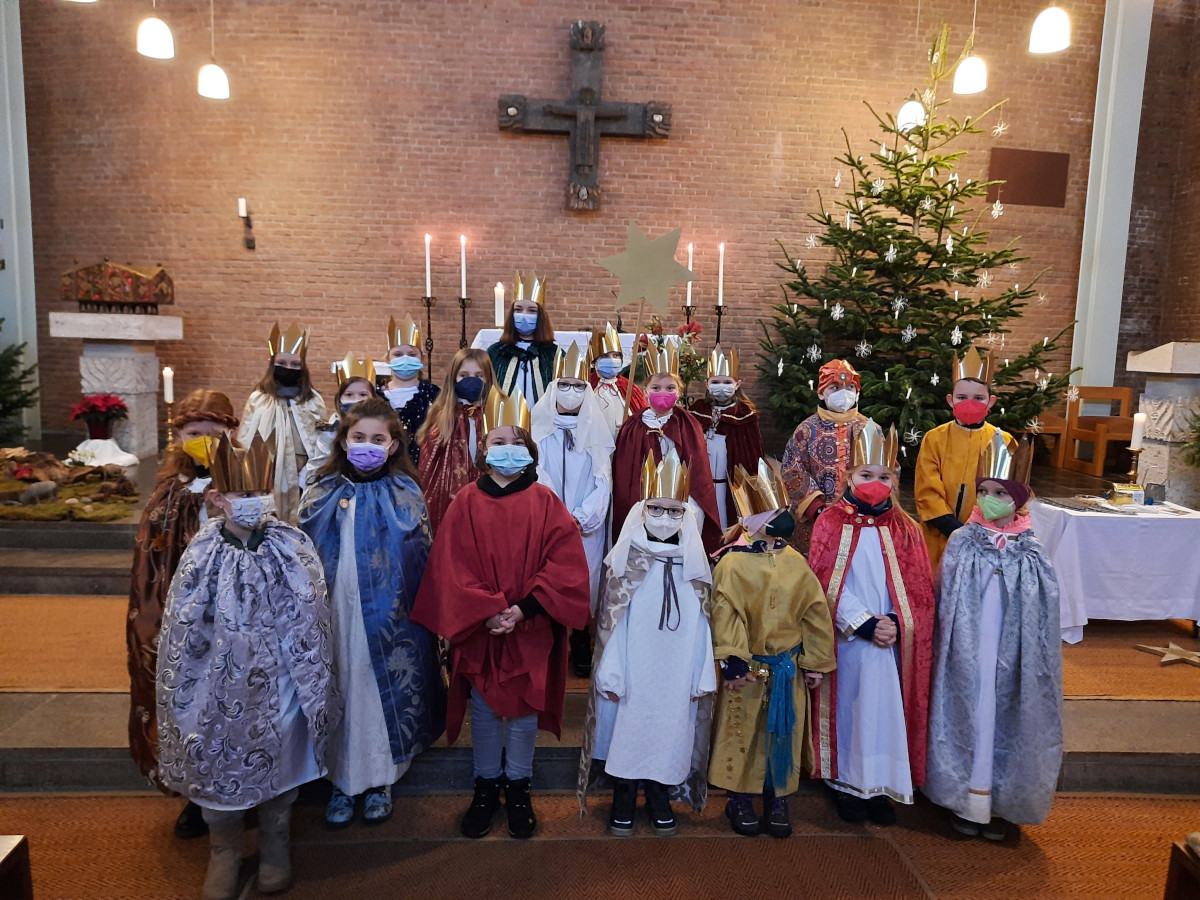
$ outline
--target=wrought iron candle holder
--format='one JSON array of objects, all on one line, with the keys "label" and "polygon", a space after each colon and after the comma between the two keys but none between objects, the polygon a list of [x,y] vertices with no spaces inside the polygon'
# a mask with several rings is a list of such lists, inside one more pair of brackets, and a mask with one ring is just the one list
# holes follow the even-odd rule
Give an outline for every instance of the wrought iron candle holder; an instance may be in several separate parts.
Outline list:
[{"label": "wrought iron candle holder", "polygon": [[693,312],[693,306],[690,304],[685,304],[684,308],[685,322],[690,325],[691,321]]},{"label": "wrought iron candle holder", "polygon": [[460,297],[458,302],[461,312],[461,326],[459,348],[464,349],[468,347],[467,332],[467,310],[471,303],[470,298]]},{"label": "wrought iron candle holder", "polygon": [[721,339],[722,320],[724,312],[724,306],[719,304],[714,307],[716,315],[715,344],[721,344]]},{"label": "wrought iron candle holder", "polygon": [[425,345],[427,370],[432,378],[433,362],[432,356],[433,354],[434,342],[432,337],[431,318],[432,309],[436,304],[436,298],[432,296],[426,296],[420,299],[426,310],[426,326],[424,347]]}]

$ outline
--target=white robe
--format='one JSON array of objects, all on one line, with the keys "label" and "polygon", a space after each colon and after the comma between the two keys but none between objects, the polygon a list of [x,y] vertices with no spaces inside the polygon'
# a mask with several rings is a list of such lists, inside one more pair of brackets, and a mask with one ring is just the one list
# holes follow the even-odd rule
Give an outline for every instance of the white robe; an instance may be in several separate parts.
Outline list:
[{"label": "white robe", "polygon": [[[668,786],[683,783],[691,768],[697,713],[697,699],[717,689],[710,627],[698,594],[676,565],[673,573],[678,595],[680,612],[678,629],[659,628],[662,613],[665,559],[683,560],[683,546],[659,543],[643,531],[633,538],[634,544],[655,554],[655,559],[631,599],[629,606],[606,642],[594,676],[596,692],[596,722],[592,758],[605,760],[605,771],[615,778],[652,780]],[[617,703],[603,696],[604,691],[617,695]]]},{"label": "white robe", "polygon": [[604,419],[607,423],[614,438],[620,430],[625,418],[625,398],[618,388],[615,378],[610,380],[601,378],[594,389],[598,406]]},{"label": "white robe", "polygon": [[914,801],[898,661],[898,645],[885,649],[853,635],[853,631],[871,618],[893,612],[878,528],[863,527],[845,576],[834,623],[837,631],[837,781],[827,782],[836,789],[862,798],[885,796],[908,805]]},{"label": "white robe", "polygon": [[[971,776],[969,780],[968,807],[962,814],[963,819],[987,825],[991,819],[991,795],[993,784],[994,745],[996,718],[996,674],[1003,609],[1001,590],[1002,580],[995,577],[994,571],[988,575],[984,585],[979,622],[979,643],[976,680],[974,688],[977,726]],[[998,551],[1004,553],[1007,537],[1000,532],[984,528]]]},{"label": "white robe", "polygon": [[711,474],[713,479],[721,530],[724,533],[729,528],[727,503],[728,483],[728,460],[726,440],[726,436],[714,431],[706,434],[706,441]]},{"label": "white robe", "polygon": [[315,391],[309,400],[302,402],[284,399],[255,390],[247,400],[237,434],[239,443],[247,448],[256,434],[267,440],[273,433],[276,443],[276,460],[274,478],[274,491],[277,515],[280,520],[293,526],[297,520],[303,484],[300,479],[300,471],[307,460],[321,453],[317,435],[316,424],[328,416],[322,396]]}]

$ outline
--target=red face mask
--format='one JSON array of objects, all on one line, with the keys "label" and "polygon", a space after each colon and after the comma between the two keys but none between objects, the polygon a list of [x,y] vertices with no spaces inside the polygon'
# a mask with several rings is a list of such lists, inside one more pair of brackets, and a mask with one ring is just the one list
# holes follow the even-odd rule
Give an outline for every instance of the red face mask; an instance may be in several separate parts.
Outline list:
[{"label": "red face mask", "polygon": [[967,426],[976,425],[984,421],[989,410],[988,404],[982,401],[972,399],[960,401],[954,404],[953,409],[954,418],[960,423]]},{"label": "red face mask", "polygon": [[872,506],[877,506],[888,498],[891,492],[890,486],[880,481],[872,481],[854,485],[853,494],[859,499]]}]

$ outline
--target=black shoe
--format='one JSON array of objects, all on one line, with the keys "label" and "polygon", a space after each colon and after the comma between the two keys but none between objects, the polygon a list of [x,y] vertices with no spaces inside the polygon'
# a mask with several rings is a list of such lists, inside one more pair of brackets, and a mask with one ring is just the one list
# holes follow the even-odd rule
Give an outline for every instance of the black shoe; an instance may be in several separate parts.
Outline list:
[{"label": "black shoe", "polygon": [[590,678],[592,669],[592,651],[591,636],[590,631],[586,630],[573,630],[569,637],[570,657],[574,674],[581,678]]},{"label": "black shoe", "polygon": [[637,782],[629,779],[616,779],[613,792],[613,803],[609,823],[609,832],[615,836],[626,837],[633,835],[633,820],[636,809],[637,795]]},{"label": "black shoe", "polygon": [[735,833],[745,836],[758,836],[761,831],[761,825],[759,817],[754,813],[750,795],[745,793],[729,792],[725,812]]},{"label": "black shoe", "polygon": [[882,826],[890,826],[896,824],[896,816],[894,807],[889,797],[880,795],[869,799],[865,801],[868,817],[872,823]]},{"label": "black shoe", "polygon": [[532,837],[536,829],[537,821],[531,805],[530,777],[516,780],[505,780],[505,804],[508,817],[509,833],[513,838],[526,839]]},{"label": "black shoe", "polygon": [[860,798],[841,791],[833,790],[833,796],[834,804],[838,815],[845,821],[851,823],[861,823],[866,821],[869,816],[867,802]]},{"label": "black shoe", "polygon": [[764,805],[762,826],[766,833],[776,838],[786,838],[791,836],[793,832],[788,813],[787,798],[776,796],[772,793],[764,795]]},{"label": "black shoe", "polygon": [[174,831],[175,837],[181,840],[188,840],[206,836],[209,832],[209,827],[203,818],[201,808],[189,800],[174,823]]},{"label": "black shoe", "polygon": [[647,780],[644,784],[647,813],[651,824],[656,834],[660,836],[670,836],[675,834],[677,829],[676,822],[670,803],[668,788],[661,783]]},{"label": "black shoe", "polygon": [[490,832],[493,818],[500,807],[500,793],[501,779],[476,776],[474,796],[470,806],[461,820],[461,832],[464,836],[475,839],[482,838]]}]

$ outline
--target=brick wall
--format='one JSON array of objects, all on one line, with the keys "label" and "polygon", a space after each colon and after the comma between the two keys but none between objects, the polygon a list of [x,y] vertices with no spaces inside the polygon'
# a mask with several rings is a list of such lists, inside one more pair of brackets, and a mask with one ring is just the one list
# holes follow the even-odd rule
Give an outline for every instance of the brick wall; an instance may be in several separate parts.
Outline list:
[{"label": "brick wall", "polygon": [[[891,0],[628,3],[593,2],[587,14],[608,24],[604,96],[613,100],[657,99],[674,104],[674,128],[669,142],[604,139],[599,170],[606,206],[597,214],[567,214],[562,208],[568,158],[564,137],[499,134],[495,119],[497,94],[563,97],[568,79],[567,25],[581,13],[577,2],[500,2],[217,2],[215,55],[231,76],[233,100],[214,103],[195,94],[196,71],[209,55],[208,4],[167,4],[160,12],[174,30],[178,58],[164,63],[135,55],[132,36],[145,5],[120,2],[80,5],[21,0],[45,428],[62,430],[78,388],[77,343],[48,338],[46,315],[67,307],[57,298],[59,272],[98,259],[166,266],[174,277],[187,340],[158,350],[177,369],[177,393],[203,386],[226,390],[239,406],[265,367],[265,338],[273,322],[297,319],[312,328],[311,361],[339,359],[350,347],[380,350],[387,315],[413,312],[423,291],[423,232],[434,234],[434,293],[445,298],[434,312],[436,378],[458,341],[458,233],[468,235],[469,293],[483,301],[470,311],[469,333],[492,322],[491,284],[532,267],[551,279],[550,307],[559,327],[587,327],[612,317],[613,278],[593,261],[621,250],[628,221],[655,235],[680,225],[696,249],[698,319],[712,336],[718,241],[727,243],[725,341],[752,352],[760,314],[779,299],[776,238],[800,253],[819,191],[829,197],[844,127],[858,148],[878,134],[863,100],[892,111],[924,80],[926,45],[938,19],[926,6],[918,40],[915,5]],[[1065,53],[1043,58],[1026,53],[1028,30],[1043,0],[980,5],[977,50],[991,66],[987,93],[954,101],[950,109],[961,116],[1007,96],[1008,135],[971,138],[964,177],[984,177],[991,144],[1071,153],[1066,208],[1009,207],[1001,220],[984,219],[998,243],[1016,237],[1032,261],[996,280],[1024,282],[1044,267],[1044,303],[1033,304],[1010,340],[1031,343],[1073,319],[1103,4],[1097,0],[1073,3],[1074,45]],[[258,250],[244,251],[236,197],[249,197]],[[972,8],[965,2],[937,10],[965,39]]]}]

